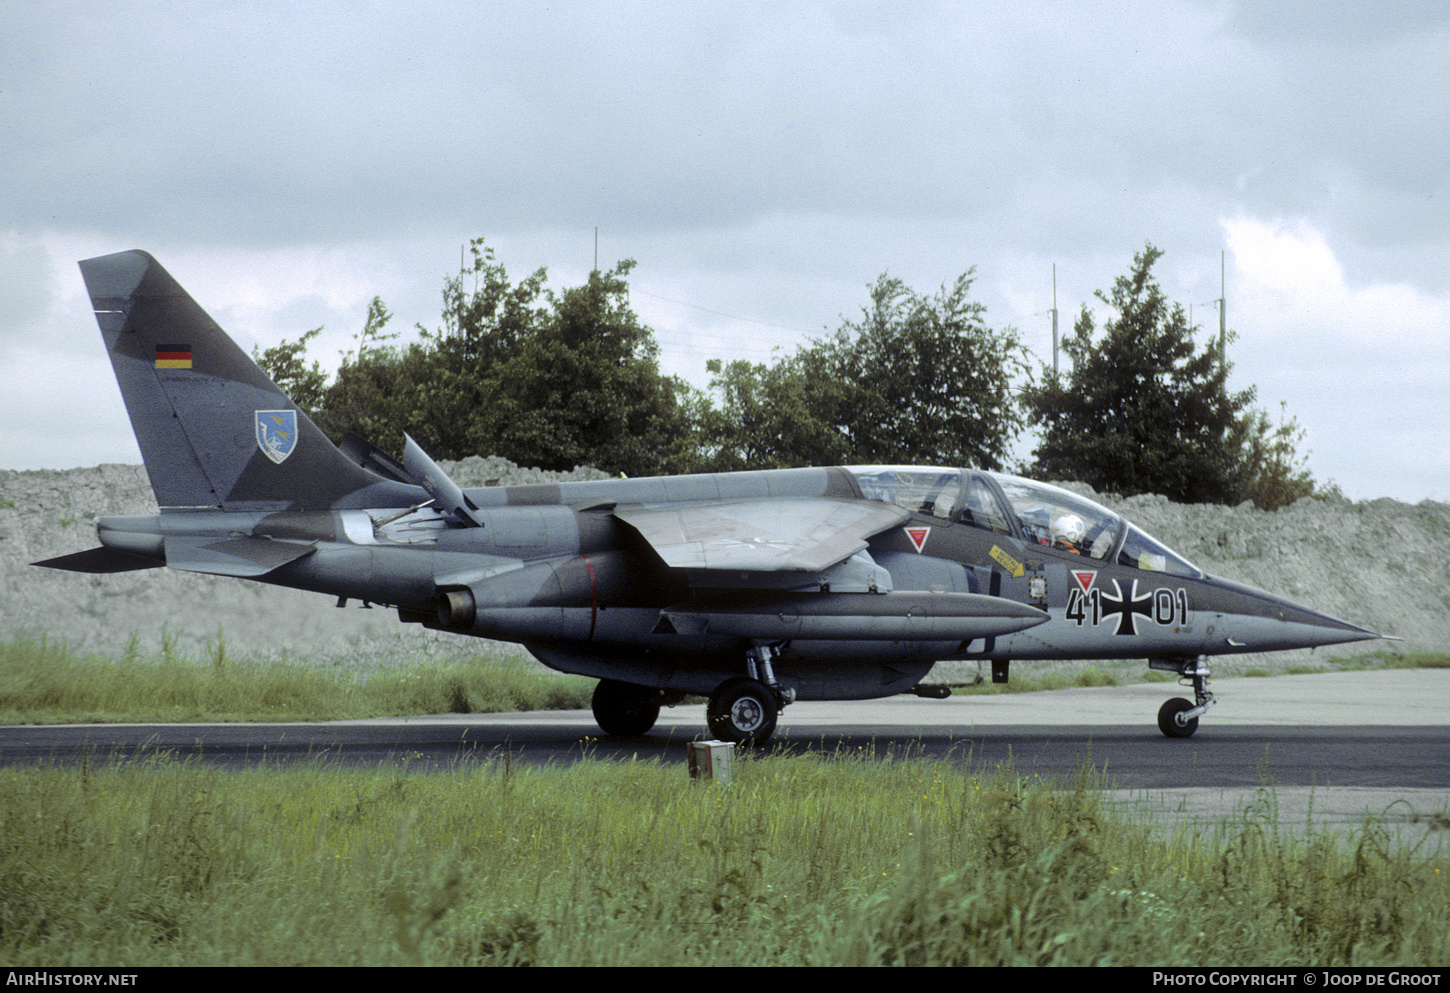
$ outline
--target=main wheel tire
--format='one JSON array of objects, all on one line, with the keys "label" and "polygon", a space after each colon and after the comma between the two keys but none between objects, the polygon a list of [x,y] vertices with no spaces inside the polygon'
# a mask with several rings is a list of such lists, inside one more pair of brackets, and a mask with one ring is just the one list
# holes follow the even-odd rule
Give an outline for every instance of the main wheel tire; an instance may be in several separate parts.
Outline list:
[{"label": "main wheel tire", "polygon": [[1181,698],[1171,698],[1163,704],[1158,714],[1158,725],[1163,734],[1170,737],[1186,738],[1194,734],[1198,726],[1198,718],[1194,717],[1186,721],[1180,721],[1179,715],[1194,708],[1194,702]]},{"label": "main wheel tire", "polygon": [[605,679],[597,685],[592,698],[592,711],[597,723],[606,734],[613,736],[638,736],[647,733],[657,721],[660,710],[659,696],[656,690],[634,684]]},{"label": "main wheel tire", "polygon": [[721,684],[711,696],[707,708],[707,717],[710,731],[717,739],[743,744],[761,745],[770,738],[776,728],[778,707],[774,693],[762,683],[747,677],[734,677]]}]

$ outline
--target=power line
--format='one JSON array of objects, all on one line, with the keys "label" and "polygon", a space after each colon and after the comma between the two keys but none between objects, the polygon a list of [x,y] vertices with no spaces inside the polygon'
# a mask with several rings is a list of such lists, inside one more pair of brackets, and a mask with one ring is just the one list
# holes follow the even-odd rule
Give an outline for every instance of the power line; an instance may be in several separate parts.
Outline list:
[{"label": "power line", "polygon": [[816,334],[821,332],[813,331],[807,331],[797,328],[775,324],[737,315],[698,306],[687,302],[661,296],[632,286],[631,293],[636,292],[660,300],[715,315],[767,327],[803,334]]}]

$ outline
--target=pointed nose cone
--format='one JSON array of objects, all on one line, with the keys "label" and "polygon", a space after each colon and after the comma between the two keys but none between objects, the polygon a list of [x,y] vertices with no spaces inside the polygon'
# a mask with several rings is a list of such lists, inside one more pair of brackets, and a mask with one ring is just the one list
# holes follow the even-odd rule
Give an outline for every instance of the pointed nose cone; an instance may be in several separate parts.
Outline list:
[{"label": "pointed nose cone", "polygon": [[1379,639],[1385,636],[1304,606],[1282,597],[1233,581],[1211,576],[1205,578],[1215,589],[1214,604],[1207,612],[1205,650],[1211,653],[1239,653],[1309,648]]}]

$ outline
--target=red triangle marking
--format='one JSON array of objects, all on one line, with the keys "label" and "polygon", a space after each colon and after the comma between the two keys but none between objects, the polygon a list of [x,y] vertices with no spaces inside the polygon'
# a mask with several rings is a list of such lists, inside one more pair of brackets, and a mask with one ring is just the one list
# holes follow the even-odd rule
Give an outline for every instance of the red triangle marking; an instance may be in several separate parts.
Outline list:
[{"label": "red triangle marking", "polygon": [[1093,570],[1074,570],[1072,574],[1080,587],[1085,594],[1089,592],[1094,584],[1097,572]]},{"label": "red triangle marking", "polygon": [[926,541],[931,529],[930,527],[907,527],[902,530],[904,530],[918,553],[922,552]]}]

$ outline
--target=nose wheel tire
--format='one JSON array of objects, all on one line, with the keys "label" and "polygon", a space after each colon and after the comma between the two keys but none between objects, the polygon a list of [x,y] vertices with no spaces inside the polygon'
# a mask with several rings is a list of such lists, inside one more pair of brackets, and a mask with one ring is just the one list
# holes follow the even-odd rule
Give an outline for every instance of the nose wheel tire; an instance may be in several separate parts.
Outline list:
[{"label": "nose wheel tire", "polygon": [[774,693],[761,682],[747,677],[736,677],[723,682],[711,696],[707,708],[707,718],[710,731],[717,739],[743,744],[762,744],[770,738],[777,726],[778,706]]},{"label": "nose wheel tire", "polygon": [[655,725],[660,713],[659,691],[638,685],[605,679],[597,685],[592,698],[592,710],[597,723],[606,734],[613,736],[637,736],[645,734]]},{"label": "nose wheel tire", "polygon": [[1158,725],[1163,734],[1170,737],[1186,738],[1194,734],[1198,726],[1198,717],[1183,720],[1181,715],[1195,707],[1194,702],[1181,698],[1170,698],[1160,709],[1158,715]]}]

